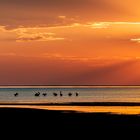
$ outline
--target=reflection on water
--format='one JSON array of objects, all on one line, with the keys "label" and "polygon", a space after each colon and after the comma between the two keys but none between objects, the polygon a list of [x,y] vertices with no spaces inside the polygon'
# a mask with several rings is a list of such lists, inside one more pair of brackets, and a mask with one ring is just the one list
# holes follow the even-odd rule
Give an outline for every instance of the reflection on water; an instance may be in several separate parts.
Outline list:
[{"label": "reflection on water", "polygon": [[37,104],[38,103],[45,103],[43,104],[50,103],[82,103],[86,102],[90,103],[101,102],[99,103],[106,102],[121,102],[125,103],[127,102],[136,103],[140,103],[140,86],[21,86],[23,87],[15,86],[2,86],[4,87],[0,87],[0,102],[1,106],[0,107],[8,107],[29,108],[38,109],[51,110],[72,111],[81,112],[96,113],[100,113],[104,112],[105,113],[126,114],[140,114],[140,106],[87,106],[47,106],[24,105],[20,105],[16,106],[12,105],[6,106],[2,105],[3,103],[8,104],[31,103]]},{"label": "reflection on water", "polygon": [[35,86],[25,87],[18,87],[14,86],[16,87],[0,87],[0,103],[46,103],[50,103],[77,102],[140,102],[140,86],[87,86],[77,86],[73,87],[69,86],[65,87],[58,87],[60,86],[51,87],[45,86],[47,87],[38,86],[40,87]]},{"label": "reflection on water", "polygon": [[69,111],[73,111],[87,113],[105,113],[120,114],[127,114],[140,115],[140,106],[43,106],[27,105],[18,105],[20,106],[14,105],[7,105],[5,106],[1,105],[0,108],[14,108],[12,107],[17,108],[27,108],[36,109],[51,110]]}]

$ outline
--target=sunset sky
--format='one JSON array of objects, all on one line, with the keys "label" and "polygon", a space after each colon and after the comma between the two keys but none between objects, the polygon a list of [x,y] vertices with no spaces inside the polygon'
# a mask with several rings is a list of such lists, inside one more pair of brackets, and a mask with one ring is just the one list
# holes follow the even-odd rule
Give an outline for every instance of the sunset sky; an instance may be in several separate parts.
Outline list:
[{"label": "sunset sky", "polygon": [[140,7],[139,9],[140,1],[136,0],[124,0],[126,1],[118,0],[0,0],[0,85],[140,85]]}]

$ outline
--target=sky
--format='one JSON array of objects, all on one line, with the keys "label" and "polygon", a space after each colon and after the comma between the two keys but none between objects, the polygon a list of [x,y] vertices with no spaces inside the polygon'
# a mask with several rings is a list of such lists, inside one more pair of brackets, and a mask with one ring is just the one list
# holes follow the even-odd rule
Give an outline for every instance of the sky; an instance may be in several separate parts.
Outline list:
[{"label": "sky", "polygon": [[92,0],[0,0],[0,85],[140,85],[140,21],[139,17],[140,15],[139,0]]}]

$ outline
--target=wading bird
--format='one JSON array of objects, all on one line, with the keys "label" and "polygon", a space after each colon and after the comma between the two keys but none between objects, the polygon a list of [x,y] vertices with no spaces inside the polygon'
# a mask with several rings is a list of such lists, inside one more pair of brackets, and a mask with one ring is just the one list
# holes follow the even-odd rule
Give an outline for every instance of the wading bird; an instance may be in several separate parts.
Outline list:
[{"label": "wading bird", "polygon": [[34,96],[39,97],[40,96],[40,92],[38,92],[34,94],[36,95]]},{"label": "wading bird", "polygon": [[17,93],[15,93],[14,96],[16,97],[20,94]]},{"label": "wading bird", "polygon": [[61,90],[60,93],[61,98],[63,95]]},{"label": "wading bird", "polygon": [[58,94],[57,93],[53,93],[54,96],[56,97]]},{"label": "wading bird", "polygon": [[79,95],[76,91],[75,95],[76,93],[76,96],[80,96]]},{"label": "wading bird", "polygon": [[46,96],[47,96],[47,93],[44,93],[41,95]]},{"label": "wading bird", "polygon": [[71,97],[72,95],[72,93],[70,93],[67,95]]}]

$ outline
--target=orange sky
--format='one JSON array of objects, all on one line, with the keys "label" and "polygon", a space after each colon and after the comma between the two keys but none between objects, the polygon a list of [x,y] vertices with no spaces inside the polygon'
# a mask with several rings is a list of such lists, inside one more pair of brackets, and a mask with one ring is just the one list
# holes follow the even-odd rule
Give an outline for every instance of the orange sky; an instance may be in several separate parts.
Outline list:
[{"label": "orange sky", "polygon": [[1,0],[0,3],[0,85],[77,85],[140,85],[140,22],[139,18],[140,12],[139,6],[140,2],[136,0],[112,0],[45,0]]}]

